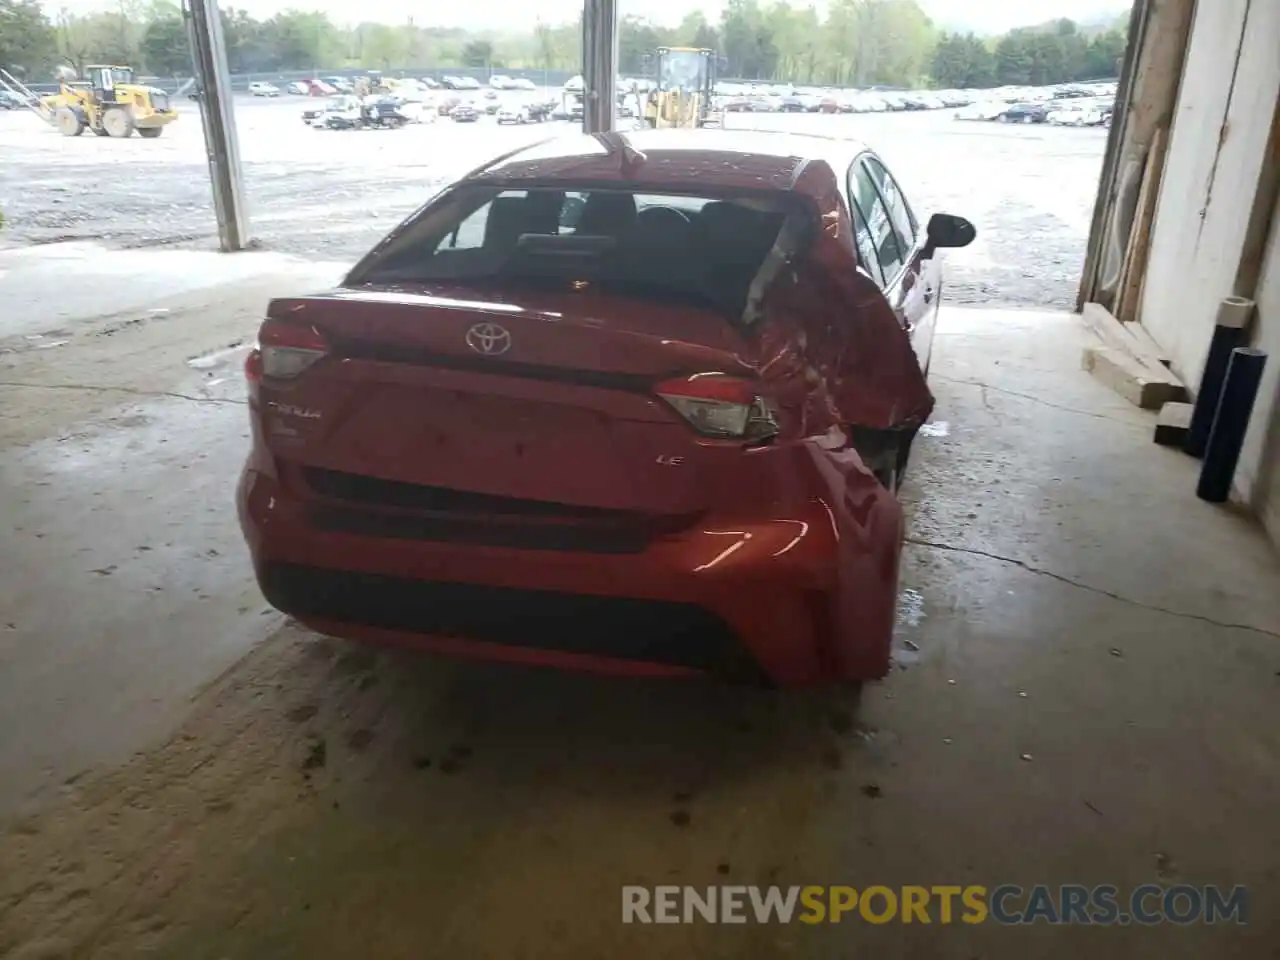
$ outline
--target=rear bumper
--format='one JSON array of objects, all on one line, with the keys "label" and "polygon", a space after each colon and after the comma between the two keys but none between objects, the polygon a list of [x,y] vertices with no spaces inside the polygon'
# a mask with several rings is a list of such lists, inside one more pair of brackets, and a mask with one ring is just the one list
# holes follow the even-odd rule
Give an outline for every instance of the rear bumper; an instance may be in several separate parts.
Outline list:
[{"label": "rear bumper", "polygon": [[376,536],[319,528],[310,521],[309,506],[251,464],[242,475],[238,493],[239,515],[263,593],[273,606],[322,632],[358,640],[414,646],[459,655],[624,674],[707,674],[742,682],[794,686],[881,676],[887,668],[901,511],[887,494],[870,502],[892,513],[876,522],[877,534],[869,537],[866,525],[842,538],[836,513],[818,498],[784,518],[706,517],[689,530],[656,538],[640,551],[620,553],[465,544],[406,536]]}]

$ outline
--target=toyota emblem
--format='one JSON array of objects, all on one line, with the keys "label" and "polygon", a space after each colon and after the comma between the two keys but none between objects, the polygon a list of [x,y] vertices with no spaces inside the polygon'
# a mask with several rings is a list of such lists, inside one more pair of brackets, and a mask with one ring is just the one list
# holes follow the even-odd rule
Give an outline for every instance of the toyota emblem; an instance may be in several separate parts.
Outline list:
[{"label": "toyota emblem", "polygon": [[498,356],[507,352],[511,346],[511,336],[508,330],[498,324],[490,322],[482,322],[471,326],[464,337],[468,346],[478,353],[488,356]]}]

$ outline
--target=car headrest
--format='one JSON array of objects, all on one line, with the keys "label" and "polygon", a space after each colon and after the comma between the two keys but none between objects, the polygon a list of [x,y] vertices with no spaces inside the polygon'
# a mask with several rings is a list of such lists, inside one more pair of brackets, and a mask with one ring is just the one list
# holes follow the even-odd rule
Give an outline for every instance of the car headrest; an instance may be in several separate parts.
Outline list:
[{"label": "car headrest", "polygon": [[704,205],[697,220],[713,253],[747,255],[755,259],[762,258],[773,244],[785,218],[784,213],[754,210],[739,204],[723,201],[714,201]]},{"label": "car headrest", "polygon": [[514,248],[522,234],[530,233],[553,234],[557,232],[560,204],[555,195],[533,193],[526,197],[498,197],[491,201],[486,221],[484,243],[486,247]]},{"label": "car headrest", "polygon": [[630,193],[591,192],[585,202],[575,232],[582,234],[616,234],[630,227],[635,221],[637,214],[637,206],[634,198]]}]

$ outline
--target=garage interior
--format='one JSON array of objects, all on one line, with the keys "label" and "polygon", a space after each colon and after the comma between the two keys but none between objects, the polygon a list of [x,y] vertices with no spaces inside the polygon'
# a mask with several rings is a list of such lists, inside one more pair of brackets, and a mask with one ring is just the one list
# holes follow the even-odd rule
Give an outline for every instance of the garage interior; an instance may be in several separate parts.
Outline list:
[{"label": "garage interior", "polygon": [[[256,592],[231,500],[249,432],[234,343],[255,331],[265,299],[334,282],[345,266],[247,254],[29,247],[0,254],[6,309],[39,337],[67,336],[67,347],[9,354],[0,373],[0,483],[9,520],[0,530],[0,866],[0,957],[814,957],[994,958],[1011,957],[1278,957],[1280,887],[1280,303],[1280,4],[1272,0],[1146,0],[1135,7],[1132,47],[1102,182],[1080,297],[1143,329],[1194,395],[1224,297],[1253,300],[1249,342],[1270,354],[1227,506],[1195,497],[1200,461],[1152,441],[1157,417],[1081,366],[1099,339],[1077,314],[943,307],[930,376],[938,409],[916,448],[903,495],[909,514],[894,672],[859,696],[771,694],[706,685],[616,681],[367,650],[313,635],[273,614]],[[1252,909],[1247,926],[1134,926],[1092,931],[1037,925],[622,926],[618,916],[623,884],[729,884],[1186,885],[1247,886]],[[83,282],[52,305],[49,286],[70,269]],[[173,323],[146,327],[127,317],[168,310]],[[136,287],[110,283],[125,272],[148,277]]]}]

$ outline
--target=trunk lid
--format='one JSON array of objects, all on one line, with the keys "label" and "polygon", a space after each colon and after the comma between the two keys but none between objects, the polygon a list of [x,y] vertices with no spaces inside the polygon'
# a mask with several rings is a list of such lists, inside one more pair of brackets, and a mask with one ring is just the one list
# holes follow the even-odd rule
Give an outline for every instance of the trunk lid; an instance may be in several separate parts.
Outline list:
[{"label": "trunk lid", "polygon": [[[329,354],[293,381],[263,381],[259,400],[267,443],[275,454],[294,467],[313,493],[385,506],[490,514],[599,519],[598,510],[657,516],[694,515],[706,506],[692,461],[698,450],[696,435],[652,391],[653,384],[669,376],[711,370],[741,373],[740,340],[727,321],[711,313],[597,296],[480,292],[437,286],[342,289],[326,295],[272,301],[269,318],[316,328],[329,344]],[[372,487],[358,477],[419,488],[416,494],[402,486]],[[360,497],[339,495],[359,485]]]}]

